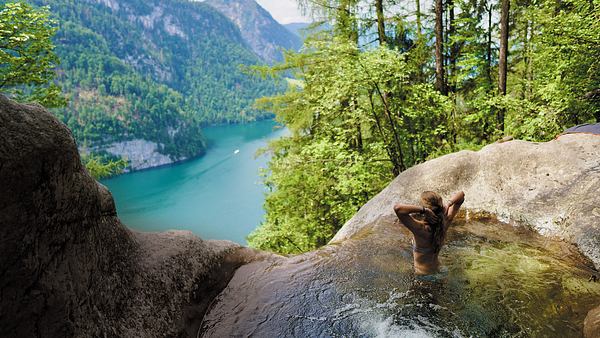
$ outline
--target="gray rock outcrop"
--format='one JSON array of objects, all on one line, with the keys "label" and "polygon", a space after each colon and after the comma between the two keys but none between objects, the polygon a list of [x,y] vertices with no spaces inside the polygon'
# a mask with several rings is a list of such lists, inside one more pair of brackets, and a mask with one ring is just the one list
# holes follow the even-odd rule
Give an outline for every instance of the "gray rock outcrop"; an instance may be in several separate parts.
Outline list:
[{"label": "gray rock outcrop", "polygon": [[122,225],[117,217],[113,200],[107,189],[92,178],[81,164],[77,148],[69,130],[41,106],[16,104],[0,94],[0,337],[25,337],[176,336],[197,330],[198,322],[211,301],[227,284],[236,268],[254,258],[255,252],[226,241],[204,241],[188,232],[142,233],[132,232]]},{"label": "gray rock outcrop", "polygon": [[[109,145],[103,149],[101,149],[112,155],[125,159],[132,170],[139,170],[157,167],[174,163],[175,161],[168,156],[159,152],[161,145],[147,140],[139,139],[135,139],[135,140],[116,142]],[[177,161],[185,160],[185,158],[177,159]]]}]

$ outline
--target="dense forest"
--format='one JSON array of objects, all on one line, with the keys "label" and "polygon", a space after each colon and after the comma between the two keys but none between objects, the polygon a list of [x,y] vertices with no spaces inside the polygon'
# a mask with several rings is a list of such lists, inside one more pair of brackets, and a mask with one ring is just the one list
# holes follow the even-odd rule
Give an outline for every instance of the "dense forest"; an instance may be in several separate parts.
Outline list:
[{"label": "dense forest", "polygon": [[292,71],[297,79],[285,94],[261,100],[261,106],[274,112],[278,120],[290,129],[291,135],[271,144],[268,150],[274,154],[264,177],[269,190],[265,203],[266,219],[249,237],[251,246],[283,253],[296,253],[310,250],[326,243],[355,212],[399,173],[416,164],[444,154],[464,149],[477,149],[504,138],[545,141],[553,138],[567,127],[588,122],[600,122],[600,2],[595,0],[436,0],[432,3],[380,0],[303,0],[305,11],[332,27],[329,31],[316,31],[310,36],[302,53],[287,53],[285,62],[270,69],[258,69],[261,73],[277,77],[282,72]]},{"label": "dense forest", "polygon": [[255,99],[281,90],[282,86],[272,79],[263,79],[247,74],[241,65],[254,65],[263,63],[249,48],[237,28],[232,22],[208,5],[185,0],[153,1],[134,0],[120,1],[106,1],[32,0],[27,2],[45,14],[47,30],[55,33],[52,39],[57,57],[52,61],[58,68],[54,82],[65,95],[65,100],[55,100],[55,104],[37,97],[36,101],[51,106],[63,106],[55,108],[57,115],[70,127],[80,145],[90,149],[99,149],[112,142],[133,139],[143,139],[164,145],[160,151],[176,160],[201,154],[205,146],[200,127],[207,124],[244,122],[270,117],[270,113],[253,108]]}]

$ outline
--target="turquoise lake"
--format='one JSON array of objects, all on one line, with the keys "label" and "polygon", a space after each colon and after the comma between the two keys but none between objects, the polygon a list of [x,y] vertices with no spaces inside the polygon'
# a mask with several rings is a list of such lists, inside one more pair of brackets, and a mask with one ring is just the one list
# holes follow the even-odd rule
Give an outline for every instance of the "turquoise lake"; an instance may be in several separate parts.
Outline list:
[{"label": "turquoise lake", "polygon": [[204,134],[209,142],[206,154],[200,158],[174,165],[126,174],[102,181],[111,191],[116,203],[118,215],[122,222],[130,228],[140,231],[163,231],[171,229],[189,230],[204,239],[225,239],[246,245],[246,236],[260,224],[264,215],[263,207],[265,190],[259,171],[267,165],[268,155],[256,156],[257,150],[266,146],[268,142],[287,133],[273,121],[261,121],[248,124],[218,126],[204,128]]}]

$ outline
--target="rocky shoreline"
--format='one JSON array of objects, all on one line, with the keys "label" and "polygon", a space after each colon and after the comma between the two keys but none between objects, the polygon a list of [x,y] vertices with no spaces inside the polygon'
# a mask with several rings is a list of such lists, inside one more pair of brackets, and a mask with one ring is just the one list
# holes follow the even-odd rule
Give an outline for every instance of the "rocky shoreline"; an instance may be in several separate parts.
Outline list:
[{"label": "rocky shoreline", "polygon": [[[143,139],[134,139],[130,140],[115,142],[102,146],[95,146],[89,148],[79,147],[80,154],[86,154],[90,152],[105,154],[127,161],[127,166],[124,170],[125,173],[130,172],[156,168],[170,165],[186,161],[192,158],[186,157],[174,158],[170,155],[161,153],[160,150],[163,146],[162,144]],[[198,156],[202,155],[204,151],[197,155]]]}]

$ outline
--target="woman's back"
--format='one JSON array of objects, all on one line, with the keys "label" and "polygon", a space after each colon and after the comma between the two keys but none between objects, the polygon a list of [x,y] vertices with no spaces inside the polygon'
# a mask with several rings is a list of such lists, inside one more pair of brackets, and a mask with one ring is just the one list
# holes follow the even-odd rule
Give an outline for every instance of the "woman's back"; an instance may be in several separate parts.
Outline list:
[{"label": "woman's back", "polygon": [[[444,205],[441,197],[436,193],[427,191],[422,194],[421,202],[422,206],[398,204],[394,207],[395,212],[402,223],[405,226],[413,233],[413,252],[415,273],[420,274],[431,274],[436,272],[440,265],[438,257],[446,235],[449,226],[464,200],[464,193],[460,192],[453,195],[447,205]],[[424,220],[415,219],[411,214],[419,213],[424,216]]]},{"label": "woman's back", "polygon": [[440,252],[434,246],[434,235],[431,230],[431,226],[425,222],[424,226],[412,231],[414,237],[413,240],[413,255],[415,272],[418,274],[430,274],[434,273],[438,270],[440,263],[438,257]]}]

